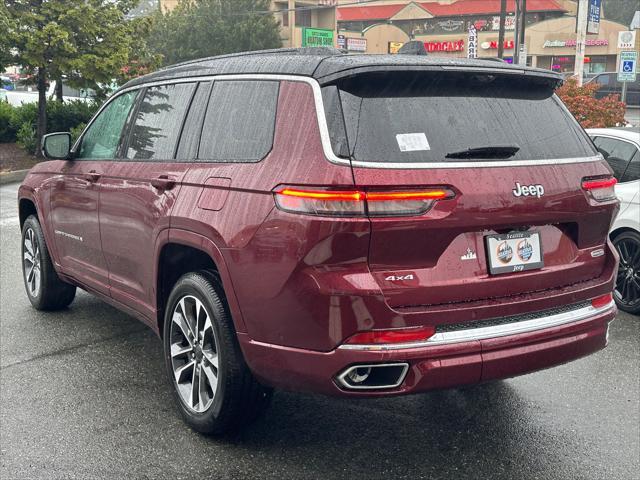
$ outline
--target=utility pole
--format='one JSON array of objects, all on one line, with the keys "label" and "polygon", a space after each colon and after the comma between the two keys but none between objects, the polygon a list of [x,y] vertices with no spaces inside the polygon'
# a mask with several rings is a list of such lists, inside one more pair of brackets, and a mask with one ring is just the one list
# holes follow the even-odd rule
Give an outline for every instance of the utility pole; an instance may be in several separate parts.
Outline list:
[{"label": "utility pole", "polygon": [[514,41],[514,48],[513,63],[514,65],[522,63],[520,58],[522,52],[524,59],[523,64],[526,64],[526,51],[520,52],[525,41],[526,15],[526,0],[515,0],[516,10]]},{"label": "utility pole", "polygon": [[289,47],[297,47],[294,43],[295,39],[294,40],[295,32],[295,0],[288,0],[288,9],[287,16],[288,14],[289,33]]},{"label": "utility pole", "polygon": [[498,58],[504,58],[504,44],[505,30],[506,16],[507,0],[501,0],[500,5],[499,35],[498,42]]},{"label": "utility pole", "polygon": [[579,0],[577,14],[577,24],[576,47],[574,75],[577,81],[577,84],[580,88],[583,84],[583,78],[586,36],[588,9],[588,0]]}]

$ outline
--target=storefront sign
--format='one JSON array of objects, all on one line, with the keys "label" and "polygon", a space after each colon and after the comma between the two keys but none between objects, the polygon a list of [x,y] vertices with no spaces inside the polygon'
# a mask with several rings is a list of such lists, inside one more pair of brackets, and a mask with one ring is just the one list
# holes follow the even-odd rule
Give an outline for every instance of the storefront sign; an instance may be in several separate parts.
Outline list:
[{"label": "storefront sign", "polygon": [[464,25],[464,21],[456,21],[449,19],[450,20],[436,22],[438,23],[436,24],[442,29],[446,31],[456,31],[460,29]]},{"label": "storefront sign", "polygon": [[399,50],[404,44],[405,43],[399,42],[389,42],[388,45],[388,53],[393,54],[397,54]]},{"label": "storefront sign", "polygon": [[367,40],[363,38],[351,38],[347,37],[346,42],[347,50],[351,51],[362,52],[366,52],[367,48]]},{"label": "storefront sign", "polygon": [[332,47],[334,44],[334,31],[326,29],[310,28],[304,27],[302,33],[302,47],[321,47],[325,46]]},{"label": "storefront sign", "polygon": [[464,38],[456,41],[429,41],[424,43],[426,48],[427,52],[449,52],[464,51]]},{"label": "storefront sign", "polygon": [[[548,40],[543,43],[543,48],[568,47],[576,47],[576,40],[571,39],[569,40]],[[608,40],[604,39],[587,39],[585,42],[585,46],[605,46],[609,45]]]},{"label": "storefront sign", "polygon": [[343,35],[338,35],[337,38],[337,47],[341,49],[345,49],[346,47],[346,37]]},{"label": "storefront sign", "polygon": [[[486,50],[489,49],[498,49],[498,41],[486,41],[488,42],[484,42],[480,45],[482,49]],[[505,50],[509,50],[514,48],[515,44],[514,40],[505,40],[503,44]]]},{"label": "storefront sign", "polygon": [[468,32],[467,55],[468,58],[477,58],[478,41],[478,37],[477,32],[475,26],[471,25],[470,24]]},{"label": "storefront sign", "polygon": [[588,14],[587,33],[590,34],[595,34],[599,33],[600,20],[601,8],[601,0],[589,0]]},{"label": "storefront sign", "polygon": [[618,35],[618,42],[617,49],[631,49],[635,48],[636,31],[621,31]]},{"label": "storefront sign", "polygon": [[[505,30],[515,30],[515,15],[505,16]],[[500,27],[500,16],[492,16],[492,30],[499,31]]]},{"label": "storefront sign", "polygon": [[636,73],[638,52],[634,51],[622,51],[620,54],[620,61],[618,73],[617,80],[621,82],[636,82]]}]

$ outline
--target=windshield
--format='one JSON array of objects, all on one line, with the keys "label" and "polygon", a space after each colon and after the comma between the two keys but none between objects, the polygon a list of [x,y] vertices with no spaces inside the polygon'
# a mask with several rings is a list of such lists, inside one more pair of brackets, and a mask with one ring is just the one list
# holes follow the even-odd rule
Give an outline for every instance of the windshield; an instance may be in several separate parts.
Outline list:
[{"label": "windshield", "polygon": [[[334,152],[339,156],[359,161],[401,163],[432,162],[452,162],[486,160],[494,161],[551,159],[593,156],[596,151],[578,124],[555,96],[551,87],[542,79],[467,73],[380,73],[356,76],[323,88],[325,110]],[[504,151],[505,146],[518,146],[508,155],[495,155],[496,150]],[[470,149],[474,154],[459,155]]]}]

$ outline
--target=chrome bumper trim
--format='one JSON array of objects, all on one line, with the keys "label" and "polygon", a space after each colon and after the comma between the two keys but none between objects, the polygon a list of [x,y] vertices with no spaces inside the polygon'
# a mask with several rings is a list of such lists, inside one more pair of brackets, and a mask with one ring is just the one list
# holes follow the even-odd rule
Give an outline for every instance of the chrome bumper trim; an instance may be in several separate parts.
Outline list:
[{"label": "chrome bumper trim", "polygon": [[436,333],[426,341],[400,344],[372,344],[360,345],[344,344],[338,347],[339,349],[350,350],[382,351],[409,349],[443,345],[501,337],[537,331],[587,319],[605,313],[616,308],[613,299],[609,304],[598,308],[591,306],[583,307],[567,312],[541,317],[534,319],[492,326]]}]

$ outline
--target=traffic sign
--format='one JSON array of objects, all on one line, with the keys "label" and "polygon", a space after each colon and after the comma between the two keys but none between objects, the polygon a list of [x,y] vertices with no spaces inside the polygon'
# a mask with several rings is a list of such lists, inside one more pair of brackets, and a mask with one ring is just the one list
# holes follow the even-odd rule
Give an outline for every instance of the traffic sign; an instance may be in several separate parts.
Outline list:
[{"label": "traffic sign", "polygon": [[620,59],[619,68],[617,76],[617,80],[621,82],[636,82],[636,73],[638,52],[634,51],[622,51],[620,54]]}]

